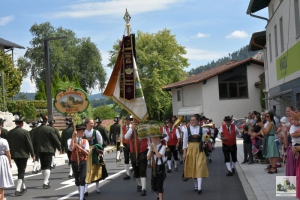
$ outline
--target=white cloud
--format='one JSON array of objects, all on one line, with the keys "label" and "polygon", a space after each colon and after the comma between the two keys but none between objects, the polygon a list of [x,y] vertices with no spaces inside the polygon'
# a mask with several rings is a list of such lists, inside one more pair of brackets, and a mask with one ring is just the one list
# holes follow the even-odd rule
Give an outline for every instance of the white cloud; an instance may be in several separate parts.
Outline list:
[{"label": "white cloud", "polygon": [[13,20],[14,18],[14,16],[12,15],[11,15],[4,17],[0,18],[0,26],[3,26],[7,24]]},{"label": "white cloud", "polygon": [[164,1],[158,0],[145,1],[137,0],[110,0],[112,1],[98,2],[87,2],[74,4],[67,7],[63,7],[64,11],[56,12],[49,14],[53,17],[58,18],[63,18],[67,17],[74,18],[81,18],[97,16],[101,16],[110,15],[115,16],[124,15],[125,11],[125,8],[127,8],[130,15],[134,15],[136,14],[149,12],[167,9],[171,4],[184,0],[162,0]]},{"label": "white cloud", "polygon": [[216,59],[222,58],[223,56],[227,55],[227,52],[223,52],[213,51],[206,50],[193,48],[186,48],[187,54],[183,57],[185,57],[192,60],[205,61],[210,61]]},{"label": "white cloud", "polygon": [[23,79],[21,87],[21,90],[19,91],[24,92],[36,92],[37,90],[37,89],[34,82],[31,82],[30,77],[29,79],[30,75],[27,76],[27,77]]},{"label": "white cloud", "polygon": [[201,38],[207,37],[210,36],[209,34],[199,33],[196,35],[196,37]]},{"label": "white cloud", "polygon": [[241,31],[237,30],[235,31],[225,37],[228,39],[235,38],[244,38],[248,37],[248,35],[245,31]]}]

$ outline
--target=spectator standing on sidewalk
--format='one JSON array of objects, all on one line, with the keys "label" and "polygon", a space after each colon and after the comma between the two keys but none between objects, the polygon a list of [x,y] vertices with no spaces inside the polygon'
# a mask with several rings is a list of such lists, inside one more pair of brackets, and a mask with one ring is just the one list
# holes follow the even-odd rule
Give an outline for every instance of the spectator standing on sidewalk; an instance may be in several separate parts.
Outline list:
[{"label": "spectator standing on sidewalk", "polygon": [[300,146],[293,146],[292,150],[296,157],[298,157],[296,165],[296,196],[299,200],[300,198],[300,160],[299,156],[300,150]]},{"label": "spectator standing on sidewalk", "polygon": [[40,158],[42,174],[44,179],[43,186],[44,189],[49,189],[50,187],[50,182],[49,180],[51,172],[52,155],[55,153],[55,149],[61,150],[61,145],[59,140],[53,128],[49,126],[46,125],[48,121],[48,116],[44,115],[41,115],[40,118],[41,125],[38,127],[34,129],[34,133],[33,144],[34,148],[36,148]]},{"label": "spectator standing on sidewalk", "polygon": [[27,189],[24,182],[25,170],[27,166],[27,162],[29,157],[29,155],[31,155],[33,159],[34,162],[35,160],[34,152],[33,148],[29,133],[27,130],[23,129],[24,117],[19,116],[21,115],[15,114],[17,115],[14,115],[16,127],[8,132],[7,136],[7,140],[10,148],[11,156],[14,160],[18,169],[18,177],[16,189],[15,194],[17,196],[22,196],[27,190]]},{"label": "spectator standing on sidewalk", "polygon": [[[249,133],[248,134],[249,127],[246,123],[243,127],[243,133],[242,131],[243,137],[243,145],[244,155],[244,159],[242,163],[240,164],[244,164],[248,162],[250,163],[248,164],[252,164],[253,162],[252,146],[252,142],[250,137],[251,137]],[[248,156],[249,154],[249,158],[248,160]]]},{"label": "spectator standing on sidewalk", "polygon": [[1,129],[0,131],[0,175],[1,173],[0,180],[0,198],[1,200],[4,199],[4,188],[8,188],[14,186],[14,184],[11,171],[12,164],[11,163],[11,158],[9,146],[7,140],[1,137],[2,136]]}]

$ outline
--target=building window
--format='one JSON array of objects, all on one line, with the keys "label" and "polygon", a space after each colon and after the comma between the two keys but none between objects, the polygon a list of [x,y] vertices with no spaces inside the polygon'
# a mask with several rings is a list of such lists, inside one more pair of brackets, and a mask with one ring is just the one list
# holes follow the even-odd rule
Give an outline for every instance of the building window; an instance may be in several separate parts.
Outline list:
[{"label": "building window", "polygon": [[177,101],[181,101],[181,91],[179,90],[177,90]]},{"label": "building window", "polygon": [[271,42],[272,44],[271,39],[271,34],[269,34],[269,42],[268,40],[269,44],[269,49],[270,63],[272,60],[272,47]]},{"label": "building window", "polygon": [[248,98],[247,74],[247,65],[239,67],[227,71],[223,73],[218,76],[219,86],[219,98],[222,99],[233,99],[244,98]]},{"label": "building window", "polygon": [[280,29],[280,39],[281,47],[281,51],[284,51],[284,38],[283,25],[283,21],[282,16],[279,21]]},{"label": "building window", "polygon": [[299,2],[300,0],[294,0],[295,17],[295,25],[296,33],[296,37],[297,39],[300,35],[300,2]]},{"label": "building window", "polygon": [[274,28],[274,33],[275,47],[275,56],[278,56],[278,47],[277,34],[277,25],[275,25]]}]

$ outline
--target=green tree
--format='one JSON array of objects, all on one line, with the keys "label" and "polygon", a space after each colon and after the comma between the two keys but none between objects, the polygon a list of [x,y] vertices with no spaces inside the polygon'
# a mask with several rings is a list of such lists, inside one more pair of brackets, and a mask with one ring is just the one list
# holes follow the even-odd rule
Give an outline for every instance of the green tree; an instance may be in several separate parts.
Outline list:
[{"label": "green tree", "polygon": [[10,98],[17,94],[20,90],[20,87],[22,83],[23,74],[21,72],[20,68],[18,67],[15,68],[12,61],[11,57],[0,50],[0,73],[3,72],[4,74],[4,79],[5,97],[3,98]]},{"label": "green tree", "polygon": [[115,117],[116,116],[118,116],[118,114],[111,106],[103,105],[105,106],[100,106],[96,108],[93,110],[93,114],[94,118],[96,117],[100,117],[102,119],[111,119]]},{"label": "green tree", "polygon": [[47,98],[46,92],[46,88],[44,83],[45,82],[41,81],[38,86],[38,91],[35,96],[35,100],[46,100]]},{"label": "green tree", "polygon": [[[141,83],[146,101],[150,119],[161,120],[164,114],[165,114],[172,104],[170,96],[167,92],[162,91],[163,86],[185,79],[188,75],[183,69],[189,66],[188,60],[183,57],[186,53],[185,48],[177,43],[175,35],[172,35],[170,30],[166,29],[153,34],[138,31],[136,42],[136,61],[141,82]],[[111,67],[115,65],[119,45],[119,41],[117,41],[110,52],[110,63],[107,65]]]},{"label": "green tree", "polygon": [[[72,30],[62,28],[62,27],[55,28],[48,22],[39,24],[35,24],[30,28],[30,32],[33,36],[33,38],[30,42],[30,46],[27,50],[24,56],[18,59],[18,64],[21,68],[22,73],[27,74],[31,73],[31,79],[38,85],[41,80],[45,82],[44,57],[44,38],[67,36],[67,39],[55,40],[49,41],[50,57],[50,73],[54,74],[55,71],[61,78],[64,74],[71,80],[77,74],[82,90],[88,91],[97,88],[100,90],[104,89],[105,84],[106,74],[101,63],[102,59],[101,54],[94,43],[88,38],[77,38]],[[51,77],[52,82],[53,77]]]}]

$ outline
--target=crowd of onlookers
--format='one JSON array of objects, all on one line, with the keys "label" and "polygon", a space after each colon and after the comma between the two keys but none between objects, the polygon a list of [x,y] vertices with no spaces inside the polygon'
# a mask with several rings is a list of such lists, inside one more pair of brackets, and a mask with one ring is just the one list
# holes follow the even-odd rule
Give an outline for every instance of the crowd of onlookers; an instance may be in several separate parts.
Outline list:
[{"label": "crowd of onlookers", "polygon": [[285,111],[286,115],[280,118],[276,117],[272,111],[268,111],[261,113],[254,111],[249,113],[248,117],[245,120],[242,133],[244,142],[244,160],[240,164],[252,164],[255,162],[259,162],[263,164],[269,164],[265,170],[270,174],[277,173],[277,168],[285,167],[285,176],[296,176],[297,190],[297,198],[300,198],[300,157],[298,160],[299,152],[298,146],[300,146],[300,112],[296,110],[291,106],[287,106]]}]

